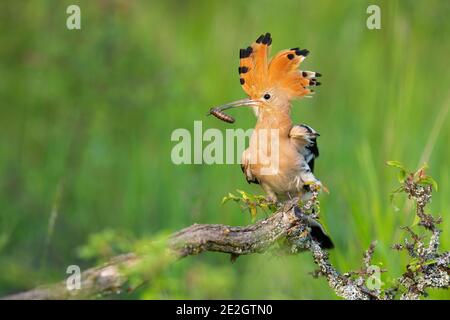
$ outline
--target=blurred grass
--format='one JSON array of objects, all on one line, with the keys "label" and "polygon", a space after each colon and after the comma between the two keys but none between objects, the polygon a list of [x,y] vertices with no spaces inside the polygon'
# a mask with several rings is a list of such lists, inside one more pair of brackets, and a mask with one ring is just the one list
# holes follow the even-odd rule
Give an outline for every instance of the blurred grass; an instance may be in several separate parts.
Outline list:
[{"label": "blurred grass", "polygon": [[[321,157],[317,165],[317,175],[332,192],[322,196],[322,217],[337,244],[331,258],[341,271],[359,267],[362,253],[373,239],[379,239],[375,261],[381,261],[393,276],[400,274],[406,257],[392,252],[390,245],[404,236],[397,226],[412,223],[413,216],[400,199],[396,213],[387,196],[396,184],[394,173],[383,165],[386,160],[397,159],[414,169],[427,148],[432,151],[429,159],[430,173],[440,183],[431,210],[444,216],[442,247],[449,250],[450,216],[449,148],[450,130],[448,125],[449,85],[448,61],[450,24],[448,18],[450,3],[446,1],[266,1],[50,1],[31,0],[0,3],[0,295],[64,277],[69,264],[90,265],[77,256],[77,249],[93,234],[107,229],[129,231],[137,237],[151,235],[162,230],[175,230],[193,223],[247,224],[251,219],[232,204],[220,206],[221,196],[237,188],[260,193],[258,187],[246,185],[238,165],[172,165],[170,133],[176,128],[193,129],[193,120],[202,120],[204,129],[214,127],[224,130],[228,125],[204,116],[209,106],[243,97],[237,75],[238,49],[247,45],[263,32],[272,32],[274,51],[297,46],[309,48],[312,52],[305,63],[307,69],[320,71],[325,76],[315,98],[296,102],[293,115],[296,122],[307,123],[320,132]],[[140,290],[136,295],[145,298],[336,298],[323,280],[315,280],[307,273],[314,269],[310,256],[276,257],[265,255],[239,258],[235,264],[230,264],[228,256],[209,254],[183,261],[169,269],[154,287]],[[65,28],[66,6],[78,3],[82,11],[82,31],[69,31]],[[365,28],[368,4],[379,4],[382,15],[382,30],[372,31]],[[255,122],[252,113],[241,110],[234,127],[250,128]],[[450,298],[450,292],[433,292],[431,298]]]}]

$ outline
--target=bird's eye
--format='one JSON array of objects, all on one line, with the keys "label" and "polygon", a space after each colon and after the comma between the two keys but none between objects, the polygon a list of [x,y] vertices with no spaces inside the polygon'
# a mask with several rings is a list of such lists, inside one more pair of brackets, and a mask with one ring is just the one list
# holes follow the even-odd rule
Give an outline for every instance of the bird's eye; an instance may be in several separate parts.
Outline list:
[{"label": "bird's eye", "polygon": [[263,96],[265,100],[269,100],[271,97],[271,95],[267,93],[265,94],[263,95],[265,96]]}]

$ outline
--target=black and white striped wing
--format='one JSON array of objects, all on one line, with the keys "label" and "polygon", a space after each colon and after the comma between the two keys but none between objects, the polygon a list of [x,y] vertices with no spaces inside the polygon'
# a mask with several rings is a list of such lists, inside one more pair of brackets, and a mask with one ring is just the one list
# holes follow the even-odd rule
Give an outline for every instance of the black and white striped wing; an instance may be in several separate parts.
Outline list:
[{"label": "black and white striped wing", "polygon": [[290,134],[291,141],[296,145],[298,151],[302,154],[304,158],[313,173],[314,171],[315,159],[319,157],[319,151],[317,142],[317,138],[320,134],[310,127],[306,125],[302,124],[300,125],[296,125],[291,129]]}]

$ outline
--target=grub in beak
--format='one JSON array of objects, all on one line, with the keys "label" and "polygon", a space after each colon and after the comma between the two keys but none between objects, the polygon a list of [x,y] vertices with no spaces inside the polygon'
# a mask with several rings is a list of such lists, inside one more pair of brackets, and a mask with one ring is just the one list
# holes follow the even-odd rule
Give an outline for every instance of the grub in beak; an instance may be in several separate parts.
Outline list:
[{"label": "grub in beak", "polygon": [[221,120],[228,123],[234,123],[235,119],[231,116],[223,112],[225,110],[237,107],[254,107],[258,106],[259,102],[258,100],[254,100],[246,98],[242,99],[229,103],[214,107],[210,109],[208,115],[212,115]]}]

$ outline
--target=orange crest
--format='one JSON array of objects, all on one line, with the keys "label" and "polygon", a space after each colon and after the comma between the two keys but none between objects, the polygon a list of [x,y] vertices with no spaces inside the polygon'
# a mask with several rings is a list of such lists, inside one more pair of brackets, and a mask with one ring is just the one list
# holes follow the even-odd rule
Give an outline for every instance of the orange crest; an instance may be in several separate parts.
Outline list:
[{"label": "orange crest", "polygon": [[300,64],[310,52],[305,49],[293,48],[289,50],[282,50],[269,61],[268,57],[272,40],[269,32],[264,35],[261,35],[250,47],[240,50],[240,65],[239,67],[240,81],[244,91],[252,98],[257,98],[264,94],[266,90],[273,88],[282,92],[290,99],[303,97],[312,91],[306,86],[321,84],[319,83],[313,83],[307,72],[301,72],[298,68]]}]

